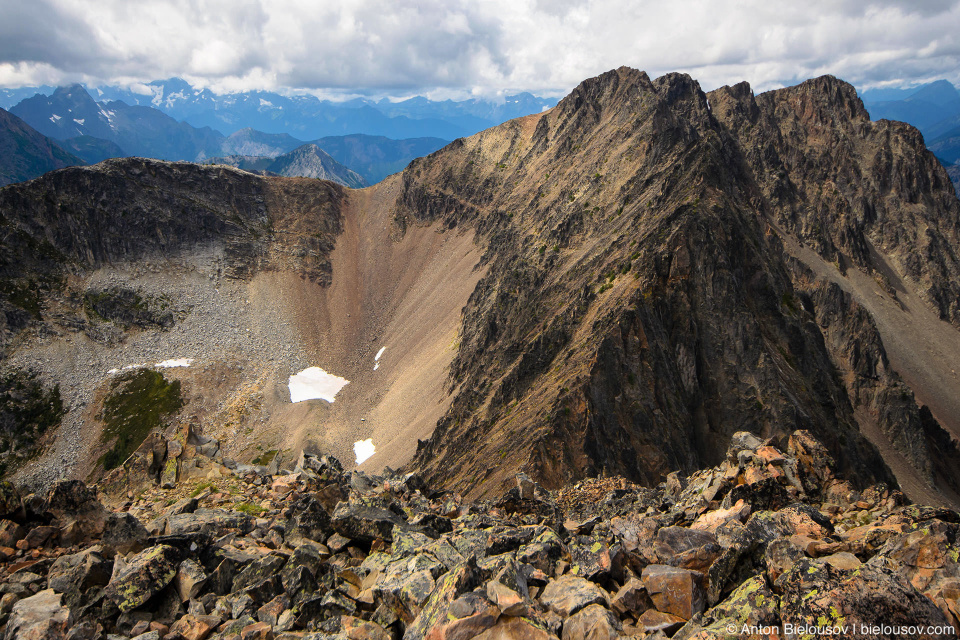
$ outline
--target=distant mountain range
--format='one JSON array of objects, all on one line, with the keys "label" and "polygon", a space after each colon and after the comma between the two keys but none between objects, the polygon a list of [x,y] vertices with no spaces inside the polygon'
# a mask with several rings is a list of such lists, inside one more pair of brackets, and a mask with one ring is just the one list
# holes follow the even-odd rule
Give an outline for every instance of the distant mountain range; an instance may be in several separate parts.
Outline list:
[{"label": "distant mountain range", "polygon": [[208,90],[195,90],[180,79],[148,84],[144,94],[112,87],[97,88],[93,94],[80,84],[53,89],[46,86],[31,94],[29,89],[0,90],[0,104],[17,100],[10,112],[84,162],[93,164],[112,157],[135,156],[200,162],[237,156],[248,158],[244,164],[269,165],[248,159],[254,157],[274,159],[306,144],[314,144],[357,173],[370,185],[404,168],[412,159],[434,152],[453,138],[470,134],[515,117],[543,111],[555,102],[523,93],[499,103],[477,100],[436,102],[420,97],[398,102],[359,99],[337,104],[310,96],[286,97],[262,91],[219,96]]},{"label": "distant mountain range", "polygon": [[[286,133],[303,140],[357,133],[395,138],[435,137],[448,140],[472,134],[510,119],[539,112],[556,104],[555,99],[537,97],[528,93],[506,96],[502,102],[477,99],[461,101],[433,101],[420,96],[396,102],[385,99],[376,101],[360,98],[342,102],[322,100],[310,95],[286,96],[270,92],[256,91],[219,95],[207,89],[197,89],[178,77],[141,85],[137,91],[118,87],[86,87],[98,102],[122,101],[125,105],[152,107],[173,118],[198,128],[209,127],[228,135],[244,128],[252,128],[268,133]],[[0,106],[8,108],[35,94],[50,96],[56,91],[50,87],[37,87],[29,89],[0,90]]]}]

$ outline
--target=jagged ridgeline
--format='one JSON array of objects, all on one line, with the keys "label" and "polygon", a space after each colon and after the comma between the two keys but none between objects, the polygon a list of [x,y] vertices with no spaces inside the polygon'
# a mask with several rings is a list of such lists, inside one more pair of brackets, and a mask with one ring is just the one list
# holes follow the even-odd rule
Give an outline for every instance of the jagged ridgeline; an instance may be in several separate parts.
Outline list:
[{"label": "jagged ridgeline", "polygon": [[[97,448],[97,408],[110,383],[106,369],[177,357],[195,358],[193,365],[164,374],[182,381],[183,408],[169,430],[185,433],[187,425],[219,442],[220,463],[252,461],[269,450],[288,460],[306,447],[349,459],[353,442],[371,438],[378,450],[365,469],[408,464],[432,484],[474,495],[499,493],[520,469],[550,488],[607,472],[653,487],[675,470],[685,474],[720,462],[732,433],[747,430],[767,439],[805,428],[823,442],[844,474],[860,485],[898,480],[907,494],[927,502],[958,504],[960,386],[951,367],[960,359],[960,205],[945,172],[910,125],[870,121],[852,87],[830,76],[756,96],[745,83],[705,94],[690,77],[673,73],[656,79],[623,67],[582,83],[555,108],[460,139],[369,189],[354,191],[318,181],[257,177],[228,169],[130,159],[58,172],[0,191],[6,355],[12,362],[42,362],[46,385],[58,384],[69,408],[64,424],[93,425],[74,449]],[[334,400],[291,404],[286,379],[311,365],[350,380]],[[110,320],[116,304],[92,314],[105,291],[115,300],[163,300],[174,324]],[[70,363],[83,358],[103,366],[81,380]],[[51,344],[67,355],[51,366]]]}]

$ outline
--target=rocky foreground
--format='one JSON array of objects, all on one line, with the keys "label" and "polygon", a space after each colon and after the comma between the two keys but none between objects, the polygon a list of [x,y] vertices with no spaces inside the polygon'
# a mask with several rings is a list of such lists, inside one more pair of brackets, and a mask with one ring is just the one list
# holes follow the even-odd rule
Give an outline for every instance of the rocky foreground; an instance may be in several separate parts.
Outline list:
[{"label": "rocky foreground", "polygon": [[673,474],[656,489],[639,487],[619,478],[597,478],[550,494],[521,474],[515,487],[495,501],[467,504],[455,493],[429,491],[415,475],[347,473],[334,458],[302,455],[294,472],[271,474],[264,467],[211,468],[207,482],[191,479],[152,487],[110,510],[97,497],[97,490],[76,480],[56,484],[44,495],[22,495],[5,483],[0,501],[0,605],[6,640],[124,638],[155,640],[349,638],[353,640],[507,638],[605,639],[623,636],[689,638],[794,638],[838,634],[848,637],[954,637],[960,614],[960,515],[951,510],[910,505],[899,491],[879,484],[860,491],[838,476],[826,448],[802,430],[781,441],[763,442],[746,432],[736,434],[723,464],[685,478]]}]

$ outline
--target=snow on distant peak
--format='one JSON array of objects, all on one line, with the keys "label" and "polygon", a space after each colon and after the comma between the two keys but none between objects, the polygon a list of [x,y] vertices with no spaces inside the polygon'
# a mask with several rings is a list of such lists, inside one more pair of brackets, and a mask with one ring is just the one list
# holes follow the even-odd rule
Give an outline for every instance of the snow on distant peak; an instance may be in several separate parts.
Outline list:
[{"label": "snow on distant peak", "polygon": [[50,117],[50,120],[54,123],[55,123],[62,119],[60,115],[54,114]]},{"label": "snow on distant peak", "polygon": [[378,369],[380,365],[379,361],[381,357],[385,351],[385,347],[381,347],[380,349],[375,356],[375,358],[374,371],[379,370]]},{"label": "snow on distant peak", "polygon": [[81,126],[83,126],[85,121],[85,118],[81,119],[73,119],[74,122]]}]

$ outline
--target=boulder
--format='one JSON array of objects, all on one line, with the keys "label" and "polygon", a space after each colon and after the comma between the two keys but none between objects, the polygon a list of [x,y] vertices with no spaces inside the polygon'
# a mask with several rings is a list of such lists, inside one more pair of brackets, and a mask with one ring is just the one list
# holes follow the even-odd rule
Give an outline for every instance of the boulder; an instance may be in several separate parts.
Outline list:
[{"label": "boulder", "polygon": [[47,578],[48,586],[60,594],[77,594],[91,588],[108,584],[111,577],[113,563],[103,557],[99,546],[95,546],[75,554],[61,556],[55,560],[48,571]]},{"label": "boulder", "polygon": [[540,595],[540,600],[543,606],[566,618],[592,604],[606,604],[606,598],[598,585],[580,577],[570,575],[566,575],[548,583]]},{"label": "boulder", "polygon": [[106,589],[105,594],[109,599],[113,600],[122,612],[129,611],[137,608],[166,587],[175,578],[180,562],[180,552],[177,548],[167,545],[158,545],[149,548],[134,556],[126,566],[112,578]]},{"label": "boulder", "polygon": [[606,608],[598,604],[593,604],[586,607],[563,622],[562,640],[617,640],[621,626],[618,619]]},{"label": "boulder", "polygon": [[438,580],[435,588],[421,611],[412,624],[408,626],[403,636],[404,640],[423,640],[429,631],[448,619],[449,608],[450,604],[463,594],[479,586],[481,578],[480,573],[475,563],[471,558],[466,564],[446,574]]},{"label": "boulder", "polygon": [[66,480],[55,483],[48,491],[44,500],[43,509],[50,517],[55,518],[62,528],[72,522],[76,523],[76,542],[81,542],[100,537],[104,531],[109,513],[97,498],[95,491],[79,480]]},{"label": "boulder", "polygon": [[208,576],[201,564],[192,558],[189,558],[180,563],[173,581],[174,586],[180,598],[181,602],[186,602],[193,598],[197,597],[203,587],[207,583]]},{"label": "boulder", "polygon": [[686,620],[703,611],[706,604],[705,577],[701,572],[663,565],[650,565],[643,569],[641,579],[657,610],[676,615]]},{"label": "boulder", "polygon": [[105,528],[101,542],[103,546],[105,555],[112,557],[116,553],[123,555],[133,552],[138,552],[145,548],[149,535],[143,524],[132,514],[126,512],[110,513],[105,524]]},{"label": "boulder", "polygon": [[60,640],[65,638],[73,623],[71,610],[61,604],[61,595],[55,593],[53,589],[47,589],[17,602],[13,607],[5,631],[4,640]]}]

